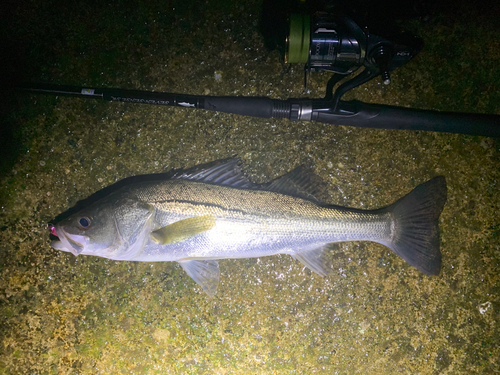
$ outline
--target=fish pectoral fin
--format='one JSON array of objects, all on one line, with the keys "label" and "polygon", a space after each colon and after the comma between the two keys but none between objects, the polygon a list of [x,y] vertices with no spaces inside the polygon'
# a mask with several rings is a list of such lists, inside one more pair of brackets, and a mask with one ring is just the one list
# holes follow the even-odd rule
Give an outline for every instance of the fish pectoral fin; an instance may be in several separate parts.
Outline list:
[{"label": "fish pectoral fin", "polygon": [[151,237],[158,243],[162,245],[172,244],[186,240],[196,235],[209,230],[215,226],[216,220],[215,215],[204,215],[180,220],[152,232]]},{"label": "fish pectoral fin", "polygon": [[299,261],[307,267],[312,271],[321,276],[326,276],[328,267],[328,264],[324,256],[326,245],[318,248],[302,251],[296,252],[298,253],[291,254],[293,258]]},{"label": "fish pectoral fin", "polygon": [[212,298],[215,294],[218,286],[220,273],[218,264],[217,260],[186,260],[184,261],[180,261],[178,262],[189,276],[197,283],[198,283],[205,292]]}]

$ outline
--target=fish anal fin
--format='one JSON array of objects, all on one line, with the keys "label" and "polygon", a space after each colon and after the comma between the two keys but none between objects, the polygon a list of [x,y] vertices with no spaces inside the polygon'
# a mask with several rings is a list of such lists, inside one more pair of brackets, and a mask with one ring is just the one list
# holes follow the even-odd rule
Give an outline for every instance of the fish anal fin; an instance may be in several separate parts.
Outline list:
[{"label": "fish anal fin", "polygon": [[297,252],[291,255],[293,258],[299,261],[312,271],[321,276],[326,276],[327,274],[328,264],[324,256],[326,245],[321,247]]},{"label": "fish anal fin", "polygon": [[158,243],[162,245],[172,244],[186,240],[196,235],[209,230],[215,226],[216,220],[215,215],[203,215],[180,220],[152,232],[151,237]]},{"label": "fish anal fin", "polygon": [[178,262],[189,276],[197,283],[198,283],[203,290],[208,296],[213,297],[215,294],[218,286],[220,273],[218,264],[217,260],[184,260]]}]

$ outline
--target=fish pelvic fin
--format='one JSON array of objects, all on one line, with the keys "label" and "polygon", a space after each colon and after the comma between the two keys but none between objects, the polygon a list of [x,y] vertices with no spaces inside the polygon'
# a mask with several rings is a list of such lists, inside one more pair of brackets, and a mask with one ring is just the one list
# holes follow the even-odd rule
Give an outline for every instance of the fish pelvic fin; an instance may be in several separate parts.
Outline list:
[{"label": "fish pelvic fin", "polygon": [[209,297],[213,297],[215,294],[218,286],[220,273],[219,268],[219,263],[215,260],[183,260],[178,262],[189,276],[197,283],[198,283],[203,290]]},{"label": "fish pelvic fin", "polygon": [[381,210],[392,212],[393,222],[392,241],[383,244],[387,246],[408,263],[422,272],[429,275],[438,275],[441,268],[441,259],[438,220],[446,202],[447,196],[446,179],[442,176],[438,176],[418,186],[408,194],[391,205]]}]

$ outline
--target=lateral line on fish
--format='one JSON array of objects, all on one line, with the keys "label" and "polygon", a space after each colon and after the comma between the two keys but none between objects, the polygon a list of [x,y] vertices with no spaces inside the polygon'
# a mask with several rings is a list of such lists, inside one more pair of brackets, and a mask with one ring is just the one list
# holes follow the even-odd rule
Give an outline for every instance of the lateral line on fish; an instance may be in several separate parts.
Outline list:
[{"label": "lateral line on fish", "polygon": [[174,203],[185,204],[190,204],[194,206],[201,206],[219,208],[222,210],[229,212],[233,212],[240,213],[246,215],[251,215],[251,212],[239,209],[232,209],[221,205],[209,203],[207,202],[200,202],[185,200],[179,200],[171,199],[173,200],[168,200],[156,201],[152,204]]}]

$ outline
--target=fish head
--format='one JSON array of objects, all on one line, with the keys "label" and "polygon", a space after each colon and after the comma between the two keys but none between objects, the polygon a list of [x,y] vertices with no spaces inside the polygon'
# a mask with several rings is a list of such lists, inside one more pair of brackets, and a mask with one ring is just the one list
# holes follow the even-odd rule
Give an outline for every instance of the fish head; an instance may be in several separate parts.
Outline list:
[{"label": "fish head", "polygon": [[81,255],[91,255],[114,259],[126,259],[131,251],[142,247],[150,231],[154,210],[151,205],[129,198],[112,197],[107,199],[102,199],[70,216],[55,225],[49,225],[50,232],[58,238],[52,242],[51,246],[56,249],[72,253],[76,256]]},{"label": "fish head", "polygon": [[56,249],[72,253],[76,256],[81,254],[88,255],[97,255],[114,252],[116,247],[120,242],[120,235],[115,224],[115,220],[111,211],[102,208],[102,206],[95,205],[84,209],[68,217],[50,228],[52,234],[57,236],[57,240],[52,242],[51,246]]}]

